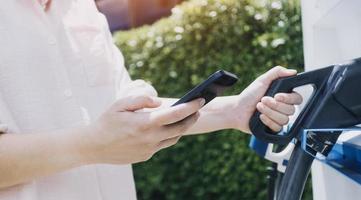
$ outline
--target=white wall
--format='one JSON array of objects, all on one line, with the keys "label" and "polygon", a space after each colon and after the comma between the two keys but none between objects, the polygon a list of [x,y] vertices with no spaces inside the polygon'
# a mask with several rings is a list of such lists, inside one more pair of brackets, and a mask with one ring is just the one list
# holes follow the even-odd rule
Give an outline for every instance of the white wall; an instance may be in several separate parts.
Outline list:
[{"label": "white wall", "polygon": [[302,16],[303,26],[304,48],[306,69],[309,70],[328,65],[337,62],[357,57],[361,57],[361,0],[302,0]]}]

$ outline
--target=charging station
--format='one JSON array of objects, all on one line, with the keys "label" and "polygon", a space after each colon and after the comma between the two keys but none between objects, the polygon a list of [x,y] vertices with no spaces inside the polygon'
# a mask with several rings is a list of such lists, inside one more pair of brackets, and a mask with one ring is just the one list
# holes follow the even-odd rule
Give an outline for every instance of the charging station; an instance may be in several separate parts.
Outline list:
[{"label": "charging station", "polygon": [[[352,59],[353,58],[361,57],[361,0],[302,0],[302,20],[304,45],[305,65],[307,71]],[[347,131],[340,135],[336,144],[328,157],[321,161],[316,159],[313,164],[312,169],[312,176],[313,194],[314,200],[355,200],[361,198],[361,131]],[[361,81],[359,91],[353,91],[356,93],[361,93]]]},{"label": "charging station", "polygon": [[250,127],[253,134],[249,147],[254,150],[257,154],[273,162],[269,176],[268,200],[300,200],[303,192],[308,175],[312,165],[312,176],[313,196],[315,200],[354,200],[361,199],[361,62],[361,0],[301,0],[305,61],[305,72],[293,77],[282,78],[273,82],[265,95],[272,96],[279,92],[290,92],[297,87],[308,85],[313,90],[296,90],[304,96],[309,98],[291,124],[281,132],[273,134],[259,119],[260,114],[257,110],[250,120]]}]

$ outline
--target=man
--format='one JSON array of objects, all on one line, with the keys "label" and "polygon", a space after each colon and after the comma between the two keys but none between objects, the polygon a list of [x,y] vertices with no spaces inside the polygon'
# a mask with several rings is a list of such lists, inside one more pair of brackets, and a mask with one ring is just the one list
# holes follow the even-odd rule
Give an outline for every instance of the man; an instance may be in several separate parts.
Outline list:
[{"label": "man", "polygon": [[203,108],[204,100],[200,99],[174,107],[167,106],[176,99],[157,98],[155,90],[144,82],[140,81],[132,82],[125,70],[121,53],[114,45],[105,18],[97,10],[93,0],[76,0],[60,1],[38,0],[4,1],[0,9],[0,119],[3,133],[0,137],[0,199],[5,200],[63,200],[136,199],[132,173],[130,164],[145,161],[158,151],[175,144],[181,136],[229,128],[249,132],[248,122],[256,107],[262,113],[261,120],[274,131],[279,131],[288,120],[288,116],[294,113],[294,104],[301,104],[302,98],[297,94],[279,94],[274,98],[262,97],[272,81],[280,77],[295,75],[295,71],[276,67],[261,76],[238,96],[219,97]]}]

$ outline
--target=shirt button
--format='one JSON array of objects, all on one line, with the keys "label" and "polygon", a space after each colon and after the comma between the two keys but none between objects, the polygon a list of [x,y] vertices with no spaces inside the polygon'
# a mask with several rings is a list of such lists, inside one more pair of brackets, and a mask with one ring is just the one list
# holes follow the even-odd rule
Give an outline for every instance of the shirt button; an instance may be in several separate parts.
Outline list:
[{"label": "shirt button", "polygon": [[57,42],[55,38],[53,37],[49,37],[48,40],[48,44],[52,45],[56,45]]},{"label": "shirt button", "polygon": [[72,91],[69,89],[68,89],[64,91],[64,95],[67,97],[71,97],[72,95]]}]

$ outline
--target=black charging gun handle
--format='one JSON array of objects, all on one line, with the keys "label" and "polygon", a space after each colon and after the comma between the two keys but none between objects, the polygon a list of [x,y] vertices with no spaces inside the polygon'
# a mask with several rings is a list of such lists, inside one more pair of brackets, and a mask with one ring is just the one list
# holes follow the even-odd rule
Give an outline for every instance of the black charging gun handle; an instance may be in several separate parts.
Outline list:
[{"label": "black charging gun handle", "polygon": [[[314,90],[314,94],[319,87],[324,83],[326,78],[332,69],[329,67],[323,69],[307,72],[301,73],[295,76],[287,77],[276,80],[272,83],[265,95],[266,96],[274,97],[278,93],[288,93],[292,92],[294,88],[305,85],[312,85],[315,91]],[[288,134],[280,135],[272,131],[260,121],[260,112],[256,111],[251,118],[249,125],[251,131],[254,136],[258,139],[264,142],[270,143],[281,144],[287,144],[295,137],[298,132],[296,131],[292,131],[293,127],[297,127],[300,122],[300,118],[303,118],[304,113],[300,114],[294,123],[293,126]],[[312,102],[312,96],[310,100]]]}]

